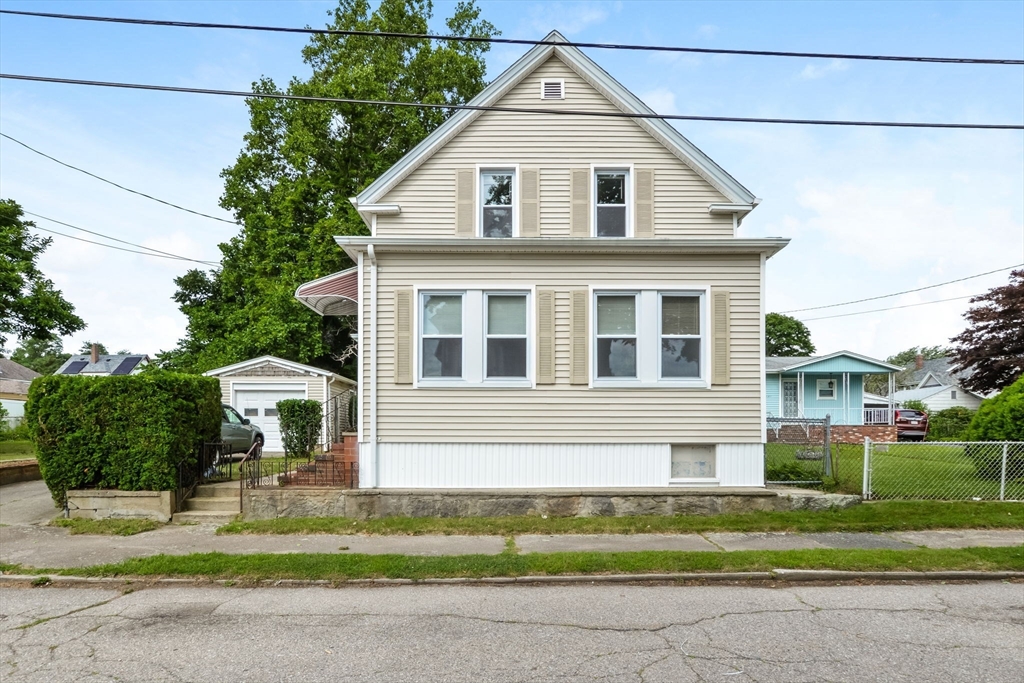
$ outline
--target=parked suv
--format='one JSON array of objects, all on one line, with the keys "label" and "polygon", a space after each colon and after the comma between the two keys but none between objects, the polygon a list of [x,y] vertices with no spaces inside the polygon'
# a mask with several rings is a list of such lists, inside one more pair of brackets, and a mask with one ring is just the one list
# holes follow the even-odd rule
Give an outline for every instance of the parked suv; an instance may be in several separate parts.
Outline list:
[{"label": "parked suv", "polygon": [[263,433],[259,426],[252,424],[248,418],[244,418],[230,405],[222,404],[221,439],[223,443],[232,447],[232,456],[238,458],[244,456],[257,441],[262,445],[265,441]]},{"label": "parked suv", "polygon": [[928,431],[928,417],[927,413],[911,409],[897,409],[894,414],[898,440],[909,440],[923,441]]}]

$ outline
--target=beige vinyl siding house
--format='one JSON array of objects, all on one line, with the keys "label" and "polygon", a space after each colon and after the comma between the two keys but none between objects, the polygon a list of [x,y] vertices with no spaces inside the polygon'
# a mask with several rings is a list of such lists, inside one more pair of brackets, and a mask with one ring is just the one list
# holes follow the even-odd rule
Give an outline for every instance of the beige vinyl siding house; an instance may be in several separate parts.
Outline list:
[{"label": "beige vinyl siding house", "polygon": [[472,103],[543,112],[461,111],[450,119],[352,201],[369,226],[372,236],[336,238],[357,267],[301,286],[295,296],[321,314],[358,315],[360,486],[390,488],[495,488],[687,486],[763,486],[764,400],[764,261],[786,245],[785,239],[737,239],[736,226],[760,201],[665,122],[556,113],[567,110],[624,114],[651,111],[555,32],[491,83]]}]

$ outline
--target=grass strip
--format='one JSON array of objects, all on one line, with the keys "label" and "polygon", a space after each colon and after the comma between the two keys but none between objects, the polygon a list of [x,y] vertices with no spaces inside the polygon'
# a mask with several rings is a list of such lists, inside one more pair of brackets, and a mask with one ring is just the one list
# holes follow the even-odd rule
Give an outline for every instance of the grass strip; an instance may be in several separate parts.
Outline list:
[{"label": "grass strip", "polygon": [[219,528],[217,534],[308,534],[447,535],[596,534],[739,532],[871,532],[940,529],[1024,529],[1024,507],[1021,503],[914,501],[886,501],[861,504],[849,508],[821,511],[757,512],[708,516],[658,516],[567,518],[544,518],[536,516],[482,518],[414,518],[398,517],[361,521],[348,518],[282,518],[271,520],[233,522]]},{"label": "grass strip", "polygon": [[71,535],[89,534],[96,535],[106,535],[129,536],[154,530],[164,525],[153,520],[135,519],[113,519],[101,520],[79,519],[57,519],[50,522],[50,525],[69,529]]},{"label": "grass strip", "polygon": [[821,549],[778,551],[738,551],[725,553],[664,551],[610,553],[584,552],[477,555],[429,557],[400,555],[290,554],[263,554],[241,555],[214,553],[136,558],[117,563],[78,568],[29,570],[13,565],[3,565],[4,571],[28,571],[41,574],[104,577],[145,577],[164,576],[256,581],[284,579],[337,580],[380,578],[400,579],[510,577],[533,575],[591,575],[620,573],[713,572],[768,571],[776,568],[862,571],[935,570],[1024,571],[1024,546],[996,548],[881,550]]}]

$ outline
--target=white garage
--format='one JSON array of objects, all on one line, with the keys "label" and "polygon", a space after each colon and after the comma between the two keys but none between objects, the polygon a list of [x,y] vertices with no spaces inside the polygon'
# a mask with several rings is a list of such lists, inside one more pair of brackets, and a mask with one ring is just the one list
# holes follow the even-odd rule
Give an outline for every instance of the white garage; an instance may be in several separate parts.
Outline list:
[{"label": "white garage", "polygon": [[[283,449],[276,406],[277,402],[286,399],[310,399],[325,404],[325,412],[323,445],[326,449],[335,438],[340,442],[340,434],[332,435],[327,416],[329,412],[336,415],[339,407],[346,412],[348,408],[348,399],[355,387],[355,382],[326,370],[270,356],[262,357],[209,371],[204,375],[216,377],[220,380],[223,403],[230,405],[241,415],[260,427],[265,437],[265,451],[282,453]],[[339,406],[330,412],[327,406],[332,400]]]}]

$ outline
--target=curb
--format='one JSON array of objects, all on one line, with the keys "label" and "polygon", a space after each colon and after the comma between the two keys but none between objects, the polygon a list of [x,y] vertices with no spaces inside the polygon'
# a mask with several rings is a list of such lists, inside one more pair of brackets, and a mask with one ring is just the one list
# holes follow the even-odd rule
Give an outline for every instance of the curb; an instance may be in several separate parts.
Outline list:
[{"label": "curb", "polygon": [[[263,587],[399,586],[414,585],[521,585],[619,583],[741,582],[777,581],[791,583],[876,581],[921,582],[948,581],[999,581],[1011,579],[1024,579],[1024,572],[1008,571],[943,571],[929,572],[897,571],[891,572],[777,569],[767,572],[677,573],[598,575],[531,576],[513,577],[401,579],[302,580],[293,579],[263,580],[257,582]],[[88,577],[53,575],[12,575],[0,575],[0,585],[31,586],[43,576],[49,579],[48,583],[37,587],[56,586],[110,585],[129,586],[175,586],[205,584],[215,584],[225,587],[252,587],[243,580],[212,580],[201,578],[149,578]]]}]

